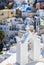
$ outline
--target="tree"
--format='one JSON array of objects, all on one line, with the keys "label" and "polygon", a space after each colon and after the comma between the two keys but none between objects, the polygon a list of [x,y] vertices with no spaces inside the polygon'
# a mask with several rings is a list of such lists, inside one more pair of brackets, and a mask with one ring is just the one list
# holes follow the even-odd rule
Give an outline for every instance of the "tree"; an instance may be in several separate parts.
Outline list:
[{"label": "tree", "polygon": [[33,3],[33,7],[36,7],[37,0],[35,0],[34,5]]},{"label": "tree", "polygon": [[5,34],[1,29],[0,32],[0,53],[2,51],[3,47],[3,43],[2,42],[5,36]]}]

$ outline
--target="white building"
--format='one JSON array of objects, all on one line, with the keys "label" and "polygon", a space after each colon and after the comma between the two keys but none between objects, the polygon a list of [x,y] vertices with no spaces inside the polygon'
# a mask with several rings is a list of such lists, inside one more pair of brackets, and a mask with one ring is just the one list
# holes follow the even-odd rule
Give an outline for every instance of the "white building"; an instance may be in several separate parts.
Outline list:
[{"label": "white building", "polygon": [[38,36],[34,34],[32,34],[28,31],[27,31],[20,40],[19,42],[18,40],[17,47],[17,51],[16,49],[17,53],[16,51],[17,55],[16,54],[17,58],[17,63],[20,65],[25,65],[29,63],[31,61],[39,61],[43,60],[44,62],[44,59],[42,59],[41,50],[40,49],[42,48],[40,40]]},{"label": "white building", "polygon": [[3,19],[1,24],[0,25],[0,30],[2,30],[6,33],[4,34],[7,34],[8,36],[15,33],[15,29],[13,32],[12,27],[12,25],[15,25],[15,18],[13,17],[14,18]]}]

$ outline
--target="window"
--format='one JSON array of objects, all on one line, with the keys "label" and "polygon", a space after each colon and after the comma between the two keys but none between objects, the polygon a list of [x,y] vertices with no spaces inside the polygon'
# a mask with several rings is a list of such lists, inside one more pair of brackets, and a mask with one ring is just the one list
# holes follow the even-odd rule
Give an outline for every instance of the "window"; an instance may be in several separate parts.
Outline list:
[{"label": "window", "polygon": [[0,14],[3,15],[4,15],[4,13]]},{"label": "window", "polygon": [[9,30],[13,29],[12,28],[11,25]]},{"label": "window", "polygon": [[14,21],[17,21],[15,18]]},{"label": "window", "polygon": [[2,30],[2,26],[0,29],[1,30]]},{"label": "window", "polygon": [[6,30],[6,28],[3,29]]},{"label": "window", "polygon": [[13,14],[13,12],[10,13]]},{"label": "window", "polygon": [[29,43],[28,45],[28,51],[31,49]]},{"label": "window", "polygon": [[12,22],[12,20],[9,21]]},{"label": "window", "polygon": [[32,47],[31,41],[28,45],[28,51],[32,50],[31,49],[31,45]]}]

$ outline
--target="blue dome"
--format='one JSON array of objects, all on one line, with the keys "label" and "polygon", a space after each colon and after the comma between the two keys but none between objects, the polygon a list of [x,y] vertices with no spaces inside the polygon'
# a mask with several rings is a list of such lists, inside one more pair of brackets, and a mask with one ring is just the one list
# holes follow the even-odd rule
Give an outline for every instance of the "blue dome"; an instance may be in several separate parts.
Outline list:
[{"label": "blue dome", "polygon": [[39,3],[44,2],[44,0],[37,0],[37,2],[41,2]]},{"label": "blue dome", "polygon": [[27,3],[25,1],[21,4],[26,5],[27,5]]},{"label": "blue dome", "polygon": [[30,11],[31,9],[31,7],[27,7],[26,10],[26,11]]}]

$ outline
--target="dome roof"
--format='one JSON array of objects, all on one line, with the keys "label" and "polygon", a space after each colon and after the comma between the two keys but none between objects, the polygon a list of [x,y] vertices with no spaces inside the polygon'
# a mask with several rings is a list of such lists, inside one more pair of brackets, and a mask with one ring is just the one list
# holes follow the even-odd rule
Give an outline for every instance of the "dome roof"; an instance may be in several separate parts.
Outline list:
[{"label": "dome roof", "polygon": [[31,9],[31,7],[27,7],[26,10],[26,11],[30,11]]},{"label": "dome roof", "polygon": [[29,21],[30,21],[30,18],[28,17],[24,20]]},{"label": "dome roof", "polygon": [[25,1],[21,4],[26,5],[27,5],[27,3]]}]

